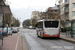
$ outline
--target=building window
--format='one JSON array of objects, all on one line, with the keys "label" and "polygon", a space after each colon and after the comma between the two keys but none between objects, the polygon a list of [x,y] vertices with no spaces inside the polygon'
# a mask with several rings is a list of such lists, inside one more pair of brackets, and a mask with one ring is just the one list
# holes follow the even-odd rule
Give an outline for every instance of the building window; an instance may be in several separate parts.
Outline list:
[{"label": "building window", "polygon": [[75,3],[73,3],[73,7],[75,8]]},{"label": "building window", "polygon": [[69,0],[65,0],[65,2],[69,2]]},{"label": "building window", "polygon": [[62,5],[64,3],[62,2],[59,4]]},{"label": "building window", "polygon": [[63,7],[63,12],[65,8],[66,7]]},{"label": "building window", "polygon": [[73,16],[75,16],[75,11],[73,11]]}]

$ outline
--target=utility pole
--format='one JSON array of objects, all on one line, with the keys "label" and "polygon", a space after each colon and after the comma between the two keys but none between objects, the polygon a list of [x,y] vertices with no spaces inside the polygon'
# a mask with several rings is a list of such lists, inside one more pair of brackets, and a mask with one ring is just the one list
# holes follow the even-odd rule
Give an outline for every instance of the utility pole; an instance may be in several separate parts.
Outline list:
[{"label": "utility pole", "polygon": [[59,11],[60,23],[60,32],[61,30],[61,12],[60,5],[61,5],[59,1]]},{"label": "utility pole", "polygon": [[48,18],[48,12],[47,14],[47,20]]}]

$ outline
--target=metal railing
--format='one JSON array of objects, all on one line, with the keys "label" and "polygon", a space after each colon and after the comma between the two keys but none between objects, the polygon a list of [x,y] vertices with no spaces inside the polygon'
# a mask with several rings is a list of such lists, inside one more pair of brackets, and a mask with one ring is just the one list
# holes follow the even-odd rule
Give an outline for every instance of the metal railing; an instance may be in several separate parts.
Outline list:
[{"label": "metal railing", "polygon": [[71,37],[71,31],[66,31],[66,35],[67,37]]}]

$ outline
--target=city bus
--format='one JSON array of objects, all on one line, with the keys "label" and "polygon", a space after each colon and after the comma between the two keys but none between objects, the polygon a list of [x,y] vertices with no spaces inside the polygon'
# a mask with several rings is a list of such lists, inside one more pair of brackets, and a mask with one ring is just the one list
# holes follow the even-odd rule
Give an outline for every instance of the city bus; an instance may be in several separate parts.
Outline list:
[{"label": "city bus", "polygon": [[60,20],[58,19],[45,19],[37,21],[36,28],[38,38],[39,37],[55,37],[59,38],[60,36]]}]

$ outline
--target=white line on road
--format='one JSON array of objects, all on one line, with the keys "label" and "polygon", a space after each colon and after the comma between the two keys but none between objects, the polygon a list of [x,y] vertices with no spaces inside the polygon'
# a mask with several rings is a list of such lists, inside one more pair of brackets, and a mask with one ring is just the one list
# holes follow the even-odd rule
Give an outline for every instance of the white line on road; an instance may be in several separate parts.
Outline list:
[{"label": "white line on road", "polygon": [[19,37],[20,36],[18,36],[16,44],[15,50],[17,50],[18,43]]}]

